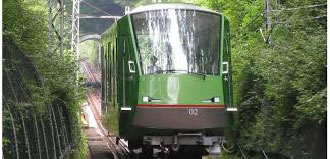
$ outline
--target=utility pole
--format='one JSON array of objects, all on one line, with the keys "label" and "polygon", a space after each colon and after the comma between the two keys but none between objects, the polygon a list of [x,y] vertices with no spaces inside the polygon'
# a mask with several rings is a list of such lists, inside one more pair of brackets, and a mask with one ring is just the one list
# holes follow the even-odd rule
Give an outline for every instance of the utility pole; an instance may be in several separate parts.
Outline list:
[{"label": "utility pole", "polygon": [[63,48],[64,28],[64,5],[63,1],[65,0],[48,0],[49,8],[49,45],[50,53],[53,57],[53,61],[54,59],[54,54],[59,50],[61,57],[63,53]]},{"label": "utility pole", "polygon": [[[79,31],[80,27],[79,26],[79,19],[83,18],[84,19],[111,19],[116,20],[120,18],[122,16],[114,16],[93,5],[86,1],[82,0],[71,0],[73,1],[72,16],[72,31],[71,29],[72,34],[71,45],[71,50],[72,52],[76,57],[78,61],[79,59],[80,54],[79,49],[80,38]],[[80,14],[80,2],[82,2],[92,8],[98,10],[98,11],[103,13],[107,15],[96,16],[94,15],[88,15]]]},{"label": "utility pole", "polygon": [[79,22],[80,4],[80,0],[73,0],[72,17],[72,33],[71,46],[71,50],[72,52],[76,57],[78,61],[80,55],[79,54],[79,42],[80,44],[79,37]]},{"label": "utility pole", "polygon": [[272,25],[270,15],[270,9],[271,11],[270,5],[271,1],[270,3],[271,0],[265,0],[265,11],[264,9],[265,15],[264,13],[265,17],[265,26],[266,30],[271,30]]},{"label": "utility pole", "polygon": [[265,25],[266,31],[267,31],[269,35],[268,36],[266,39],[264,37],[266,43],[269,44],[271,44],[271,34],[269,32],[273,31],[272,30],[271,14],[271,0],[265,0],[265,7],[264,11],[265,19]]}]

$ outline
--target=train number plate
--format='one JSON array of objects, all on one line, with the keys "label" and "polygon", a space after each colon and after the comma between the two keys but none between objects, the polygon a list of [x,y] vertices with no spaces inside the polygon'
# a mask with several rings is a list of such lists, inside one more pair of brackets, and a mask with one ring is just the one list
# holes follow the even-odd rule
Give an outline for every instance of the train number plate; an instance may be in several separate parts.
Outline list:
[{"label": "train number plate", "polygon": [[197,109],[188,109],[188,114],[191,116],[198,116],[199,114],[199,110]]}]

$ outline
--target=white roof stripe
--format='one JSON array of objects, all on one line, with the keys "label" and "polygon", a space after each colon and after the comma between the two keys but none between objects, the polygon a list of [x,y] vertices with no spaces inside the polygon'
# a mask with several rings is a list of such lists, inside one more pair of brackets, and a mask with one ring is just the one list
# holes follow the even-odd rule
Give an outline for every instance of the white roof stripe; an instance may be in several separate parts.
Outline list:
[{"label": "white roof stripe", "polygon": [[144,6],[143,6],[136,8],[129,12],[129,14],[139,13],[140,12],[156,10],[169,9],[183,9],[192,10],[208,12],[216,14],[221,14],[209,9],[203,8],[199,6],[193,4],[181,3],[154,3],[156,4],[152,4]]}]

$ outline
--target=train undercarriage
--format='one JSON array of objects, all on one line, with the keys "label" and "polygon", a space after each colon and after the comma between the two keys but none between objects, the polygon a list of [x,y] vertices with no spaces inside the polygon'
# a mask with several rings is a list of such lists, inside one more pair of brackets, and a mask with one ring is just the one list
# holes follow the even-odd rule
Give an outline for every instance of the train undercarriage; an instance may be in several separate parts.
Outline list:
[{"label": "train undercarriage", "polygon": [[[185,158],[194,159],[200,159],[206,155],[220,155],[221,151],[221,145],[225,142],[225,138],[222,136],[206,136],[202,133],[179,133],[172,136],[143,136],[143,145],[140,154],[140,158],[147,159],[151,159],[158,158],[165,159],[169,158],[174,159],[187,159]],[[130,141],[129,144],[130,146]]]}]

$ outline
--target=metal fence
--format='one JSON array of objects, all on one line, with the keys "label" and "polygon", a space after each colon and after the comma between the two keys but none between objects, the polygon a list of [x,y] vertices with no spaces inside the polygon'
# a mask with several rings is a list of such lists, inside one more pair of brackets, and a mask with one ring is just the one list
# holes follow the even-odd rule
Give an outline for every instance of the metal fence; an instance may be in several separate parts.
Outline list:
[{"label": "metal fence", "polygon": [[32,103],[33,91],[27,87],[35,85],[36,88],[43,89],[41,78],[37,70],[34,66],[30,58],[20,51],[18,47],[10,40],[4,37],[3,42],[3,73],[3,127],[3,154],[5,159],[17,159],[21,158],[25,159],[43,159],[64,158],[74,145],[76,139],[71,136],[77,136],[78,127],[77,126],[76,119],[72,118],[64,102],[59,99],[55,99],[42,105],[41,106],[44,111],[40,112],[36,105]]}]

